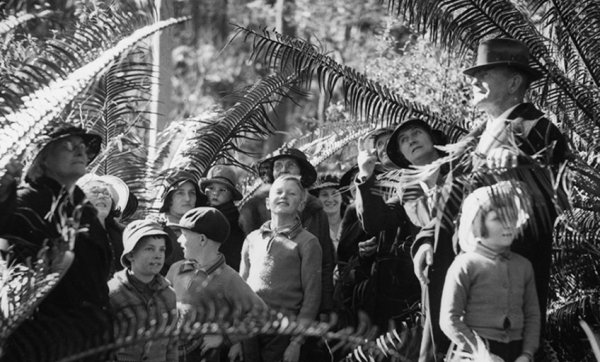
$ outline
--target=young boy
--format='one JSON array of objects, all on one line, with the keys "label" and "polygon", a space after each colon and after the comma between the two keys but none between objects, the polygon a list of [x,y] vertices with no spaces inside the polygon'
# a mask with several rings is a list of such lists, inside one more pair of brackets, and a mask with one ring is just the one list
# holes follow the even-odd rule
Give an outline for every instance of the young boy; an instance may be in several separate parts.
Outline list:
[{"label": "young boy", "polygon": [[[172,265],[167,275],[167,279],[172,283],[175,290],[180,311],[184,323],[191,322],[185,318],[198,318],[197,312],[205,312],[210,308],[215,308],[217,313],[228,308],[233,318],[242,318],[248,314],[261,312],[266,309],[266,305],[250,288],[242,279],[237,272],[225,263],[225,257],[218,251],[221,245],[229,236],[229,223],[223,214],[215,208],[209,207],[198,207],[190,210],[183,215],[178,224],[172,224],[168,226],[182,230],[178,240],[183,249],[185,260],[177,262]],[[223,337],[216,335],[210,335],[185,344],[185,352],[188,361],[199,361],[203,358],[208,362],[219,362],[221,351],[218,347],[223,343]],[[238,355],[240,350],[239,344],[229,352]],[[208,322],[208,320],[199,320],[199,322]]]},{"label": "young boy", "polygon": [[204,192],[208,199],[209,206],[213,207],[220,211],[228,220],[230,227],[230,231],[229,236],[225,242],[220,245],[219,251],[224,255],[227,265],[231,266],[234,270],[239,271],[240,258],[242,246],[246,235],[239,225],[239,212],[234,202],[242,199],[242,194],[237,188],[237,178],[235,172],[231,167],[223,165],[216,165],[209,170],[205,179],[201,180],[200,187]]},{"label": "young boy", "polygon": [[[300,323],[308,324],[316,318],[319,309],[321,290],[321,265],[322,251],[318,239],[302,227],[299,216],[306,200],[307,194],[298,176],[284,175],[275,180],[269,192],[269,196],[266,201],[271,214],[271,220],[266,222],[258,229],[249,234],[243,245],[240,275],[265,302],[271,308],[295,314]],[[299,360],[302,338],[279,335],[272,336],[260,335],[243,342],[245,362],[267,362],[276,361],[295,362]]]},{"label": "young boy", "polygon": [[[162,318],[169,318],[168,325],[174,328],[173,323],[176,323],[176,299],[174,290],[160,273],[166,258],[170,251],[170,243],[167,239],[168,235],[159,224],[151,220],[138,220],[131,223],[124,229],[123,242],[124,249],[120,260],[125,269],[115,273],[114,277],[108,282],[111,307],[116,311],[117,317],[128,319],[127,323],[131,323],[136,326],[135,330],[151,325],[151,319],[157,319],[156,323],[163,324]],[[159,361],[176,362],[178,358],[177,338],[152,340],[121,349],[116,352],[116,361]],[[148,321],[140,320],[140,316],[148,316]]]},{"label": "young boy", "polygon": [[532,264],[521,255],[511,252],[510,248],[519,231],[525,226],[527,215],[520,201],[526,201],[526,196],[522,189],[509,181],[504,181],[491,186],[479,188],[466,198],[462,207],[459,230],[459,243],[464,253],[456,257],[448,271],[443,291],[440,316],[440,325],[445,334],[458,346],[459,350],[471,351],[470,345],[477,346],[475,333],[487,344],[490,352],[508,362],[524,362],[531,361],[539,343],[541,320]]}]

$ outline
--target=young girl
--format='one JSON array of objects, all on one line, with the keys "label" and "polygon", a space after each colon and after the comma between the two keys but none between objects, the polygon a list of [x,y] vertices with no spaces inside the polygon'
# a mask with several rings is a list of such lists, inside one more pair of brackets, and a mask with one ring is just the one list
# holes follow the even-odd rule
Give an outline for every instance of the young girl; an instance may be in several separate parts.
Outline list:
[{"label": "young girl", "polygon": [[[139,329],[152,326],[154,322],[162,324],[161,318],[167,318],[166,328],[176,323],[176,297],[173,289],[168,282],[160,273],[170,249],[171,244],[167,241],[168,235],[159,224],[151,220],[138,220],[131,223],[125,228],[123,236],[124,249],[121,258],[121,262],[125,269],[117,272],[108,284],[109,288],[110,303],[118,318],[124,319],[123,323],[129,323]],[[148,340],[116,351],[116,361],[159,361],[176,362],[178,358],[177,339],[166,339]],[[140,320],[140,316],[145,316],[149,320]]]},{"label": "young girl", "polygon": [[[240,275],[248,284],[264,301],[271,308],[295,314],[300,323],[309,323],[316,318],[319,308],[321,292],[321,271],[322,251],[318,239],[302,227],[299,216],[307,196],[298,176],[284,175],[275,180],[270,190],[267,205],[271,214],[271,220],[266,222],[262,227],[249,234],[243,245]],[[302,339],[281,335],[270,336],[260,335],[243,342],[244,362],[269,362],[274,361],[295,362],[299,360]]]},{"label": "young girl", "polygon": [[471,352],[477,344],[475,335],[480,336],[487,345],[490,352],[508,362],[522,362],[531,361],[539,343],[541,319],[532,266],[529,261],[520,255],[510,251],[510,247],[518,232],[523,228],[527,218],[524,206],[519,200],[526,200],[526,196],[522,189],[509,181],[504,181],[491,186],[477,189],[464,200],[458,233],[460,246],[464,253],[456,257],[448,271],[443,291],[440,315],[440,325],[445,334],[457,345],[459,351]]},{"label": "young girl", "polygon": [[246,235],[239,225],[239,212],[233,201],[242,200],[242,194],[237,188],[237,178],[235,172],[231,167],[223,165],[216,165],[209,170],[205,179],[200,182],[200,187],[204,192],[208,199],[209,206],[216,208],[227,218],[230,226],[230,231],[228,239],[221,244],[219,251],[224,255],[227,265],[231,266],[234,270],[239,271],[241,249]]}]

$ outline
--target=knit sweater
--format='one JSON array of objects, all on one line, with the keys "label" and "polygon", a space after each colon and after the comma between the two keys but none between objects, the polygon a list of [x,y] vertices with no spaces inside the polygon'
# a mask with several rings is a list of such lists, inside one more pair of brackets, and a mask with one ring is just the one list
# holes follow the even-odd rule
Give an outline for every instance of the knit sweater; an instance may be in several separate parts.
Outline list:
[{"label": "knit sweater", "polygon": [[304,229],[299,222],[292,227],[279,230],[272,230],[269,220],[259,229],[249,234],[244,243],[242,250],[242,258],[240,268],[240,275],[257,294],[271,307],[275,309],[281,309],[297,314],[299,319],[313,320],[317,315],[320,303],[321,289],[321,265],[322,251],[319,243],[315,236]]},{"label": "knit sweater", "polygon": [[448,271],[442,297],[440,316],[440,325],[442,329],[451,340],[467,349],[465,337],[475,344],[474,331],[483,338],[505,343],[517,340],[523,340],[523,351],[533,355],[538,348],[540,332],[540,314],[532,266],[530,262],[520,255],[509,251],[499,254],[479,244],[475,251],[462,254],[456,257]]}]

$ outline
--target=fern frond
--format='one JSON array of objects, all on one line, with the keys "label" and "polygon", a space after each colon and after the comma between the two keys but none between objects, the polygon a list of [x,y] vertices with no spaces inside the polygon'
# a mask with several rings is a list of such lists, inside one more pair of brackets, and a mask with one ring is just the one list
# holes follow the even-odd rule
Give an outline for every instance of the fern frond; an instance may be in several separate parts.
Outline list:
[{"label": "fern frond", "polygon": [[344,96],[344,102],[353,115],[365,121],[380,125],[388,125],[397,123],[408,117],[420,117],[433,127],[441,130],[454,141],[467,132],[455,124],[432,111],[427,106],[406,100],[386,87],[370,80],[364,75],[351,68],[340,65],[330,57],[323,54],[314,45],[296,38],[291,38],[265,29],[260,33],[250,29],[237,26],[238,34],[243,34],[246,39],[252,39],[252,52],[251,59],[265,62],[270,66],[286,71],[290,69],[298,73],[304,71],[308,74],[302,78],[309,85],[315,72],[322,91],[332,94],[337,85],[341,85],[341,90]]},{"label": "fern frond", "polygon": [[276,74],[262,79],[239,96],[236,103],[228,111],[215,114],[204,119],[190,119],[185,122],[194,125],[192,129],[187,128],[185,136],[169,165],[164,168],[157,177],[159,185],[155,195],[159,195],[166,186],[163,181],[178,170],[185,169],[200,179],[217,160],[221,159],[225,163],[232,164],[248,170],[250,166],[240,163],[235,156],[235,152],[244,152],[235,144],[241,139],[259,139],[266,136],[272,132],[273,128],[267,113],[267,107],[271,107],[278,102],[294,87],[298,80],[297,75]]},{"label": "fern frond", "polygon": [[519,8],[510,0],[493,1],[473,0],[446,1],[442,0],[416,1],[407,0],[388,0],[388,7],[392,8],[421,24],[434,34],[434,40],[443,45],[450,47],[460,44],[467,44],[466,49],[474,49],[477,43],[487,38],[500,36],[513,38],[521,41],[527,45],[536,65],[547,77],[533,84],[533,94],[540,105],[545,106],[557,115],[560,121],[568,125],[576,134],[590,145],[597,145],[600,138],[600,107],[597,103],[598,89],[574,81],[557,63],[556,54],[547,39],[530,19],[525,9]]},{"label": "fern frond", "polygon": [[111,63],[141,40],[165,28],[189,19],[188,17],[164,20],[137,30],[103,53],[93,61],[82,66],[67,77],[53,81],[46,87],[42,88],[27,96],[22,106],[15,112],[0,118],[0,124],[4,125],[0,132],[0,169],[2,173],[11,157],[22,154],[24,150],[63,109],[78,94],[87,87],[94,77],[105,72]]},{"label": "fern frond", "polygon": [[3,36],[11,31],[16,28],[29,21],[33,19],[37,19],[47,17],[51,15],[53,11],[47,10],[40,10],[34,13],[30,13],[23,11],[18,12],[14,15],[10,15],[0,21],[0,36]]}]

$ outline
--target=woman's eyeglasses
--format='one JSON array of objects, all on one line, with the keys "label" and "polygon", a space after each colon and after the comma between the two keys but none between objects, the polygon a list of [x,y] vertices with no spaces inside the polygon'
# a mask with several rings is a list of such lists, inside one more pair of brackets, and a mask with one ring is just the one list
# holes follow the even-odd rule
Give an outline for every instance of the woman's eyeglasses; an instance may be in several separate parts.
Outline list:
[{"label": "woman's eyeglasses", "polygon": [[91,196],[97,197],[101,196],[105,196],[110,198],[112,196],[109,190],[104,188],[93,188],[85,191],[85,192]]}]

